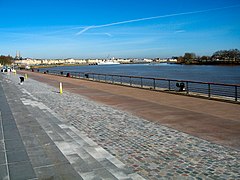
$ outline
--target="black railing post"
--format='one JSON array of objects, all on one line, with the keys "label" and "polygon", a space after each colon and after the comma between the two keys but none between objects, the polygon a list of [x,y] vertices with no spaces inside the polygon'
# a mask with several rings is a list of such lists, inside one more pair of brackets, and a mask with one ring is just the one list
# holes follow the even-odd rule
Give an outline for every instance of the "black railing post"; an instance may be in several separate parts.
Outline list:
[{"label": "black railing post", "polygon": [[130,86],[132,86],[132,80],[130,75]]},{"label": "black railing post", "polygon": [[141,78],[141,88],[143,88],[143,84],[142,77]]},{"label": "black railing post", "polygon": [[120,76],[120,82],[122,86],[122,76]]},{"label": "black railing post", "polygon": [[238,94],[237,90],[238,90],[236,85],[235,87],[235,101],[238,101]]},{"label": "black railing post", "polygon": [[153,80],[153,85],[155,91],[156,86],[155,77]]},{"label": "black railing post", "polygon": [[168,81],[168,89],[170,92],[171,88],[171,83],[170,85],[171,81],[169,79]]},{"label": "black railing post", "polygon": [[114,83],[113,74],[112,76],[112,85]]},{"label": "black railing post", "polygon": [[208,85],[208,98],[211,98],[211,87],[209,82]]},{"label": "black railing post", "polygon": [[188,96],[189,92],[189,88],[188,81],[186,81],[186,93]]}]

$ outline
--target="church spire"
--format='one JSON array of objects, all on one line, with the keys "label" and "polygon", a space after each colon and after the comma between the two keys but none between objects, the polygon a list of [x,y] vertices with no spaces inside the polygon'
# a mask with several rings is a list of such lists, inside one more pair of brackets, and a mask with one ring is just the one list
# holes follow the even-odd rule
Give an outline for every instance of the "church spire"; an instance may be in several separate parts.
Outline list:
[{"label": "church spire", "polygon": [[16,54],[15,59],[19,60],[20,59],[21,59],[20,51],[16,51]]}]

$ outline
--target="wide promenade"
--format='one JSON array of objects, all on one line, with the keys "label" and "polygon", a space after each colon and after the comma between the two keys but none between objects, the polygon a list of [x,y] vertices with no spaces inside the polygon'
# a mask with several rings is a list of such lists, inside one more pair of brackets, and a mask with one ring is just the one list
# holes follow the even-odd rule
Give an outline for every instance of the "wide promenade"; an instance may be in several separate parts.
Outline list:
[{"label": "wide promenade", "polygon": [[[43,178],[64,179],[139,179],[143,178],[150,179],[240,179],[240,172],[239,162],[240,158],[240,118],[239,105],[164,93],[76,79],[22,71],[21,75],[27,73],[29,77],[23,84],[19,85],[19,75],[5,74],[1,77],[2,90],[6,97],[5,103],[9,104],[9,109],[1,109],[2,113],[12,114],[11,119],[16,125],[7,126],[6,115],[2,115],[2,144],[1,154],[4,160],[0,161],[0,166],[6,169],[5,173],[9,179],[19,179],[25,174],[20,172],[21,168],[26,170],[26,179]],[[15,133],[18,138],[17,143],[21,145],[23,158],[15,158],[18,152],[11,143],[14,136],[7,133],[9,128]],[[63,94],[59,94],[59,82],[63,82]],[[9,136],[10,140],[5,138]]]},{"label": "wide promenade", "polygon": [[82,95],[91,99],[92,100],[106,104],[128,112],[156,123],[178,130],[215,143],[225,145],[240,150],[240,106],[237,104],[233,104],[196,98],[177,95],[140,89],[121,86],[90,81],[42,74],[22,71],[21,73],[23,76],[26,72],[32,78],[38,81],[46,83],[59,89],[59,82],[63,83],[64,91],[67,91]]}]

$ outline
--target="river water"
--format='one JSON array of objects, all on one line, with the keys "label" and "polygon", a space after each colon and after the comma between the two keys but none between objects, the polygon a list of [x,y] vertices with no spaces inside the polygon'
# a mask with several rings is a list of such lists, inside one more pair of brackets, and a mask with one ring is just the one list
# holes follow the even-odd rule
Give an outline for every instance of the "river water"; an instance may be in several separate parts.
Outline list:
[{"label": "river water", "polygon": [[190,65],[168,64],[163,63],[161,64],[129,64],[113,65],[99,66],[95,65],[87,66],[69,66],[49,68],[49,70],[61,70],[65,71],[84,72],[100,73],[125,75],[140,76],[148,77],[163,78],[173,79],[180,80],[188,80],[206,82],[222,83],[233,84],[240,84],[240,66],[229,66],[207,65]]}]

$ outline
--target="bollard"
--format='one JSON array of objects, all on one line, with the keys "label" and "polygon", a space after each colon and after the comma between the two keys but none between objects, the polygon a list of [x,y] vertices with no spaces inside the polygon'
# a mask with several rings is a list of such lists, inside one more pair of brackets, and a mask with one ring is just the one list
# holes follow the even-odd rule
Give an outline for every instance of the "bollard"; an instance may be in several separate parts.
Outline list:
[{"label": "bollard", "polygon": [[59,87],[60,91],[59,91],[61,95],[63,92],[62,88],[62,84],[61,81]]},{"label": "bollard", "polygon": [[26,75],[25,73],[25,79],[29,78],[28,77],[27,73]]},{"label": "bollard", "polygon": [[24,77],[19,77],[20,79],[20,85],[22,85],[24,81]]}]

